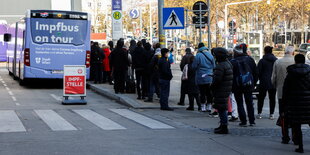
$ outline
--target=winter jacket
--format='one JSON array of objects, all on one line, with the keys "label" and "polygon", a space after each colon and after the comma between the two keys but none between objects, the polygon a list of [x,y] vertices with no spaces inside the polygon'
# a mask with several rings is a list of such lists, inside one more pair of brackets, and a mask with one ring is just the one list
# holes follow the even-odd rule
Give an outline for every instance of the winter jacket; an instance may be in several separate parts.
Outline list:
[{"label": "winter jacket", "polygon": [[188,64],[188,73],[187,71],[188,75],[187,73],[188,77],[188,80],[183,81],[186,88],[186,89],[185,93],[186,92],[189,94],[199,94],[199,88],[196,84],[195,79],[196,81],[196,74],[194,69],[193,69],[191,64]]},{"label": "winter jacket", "polygon": [[111,52],[110,57],[110,65],[111,65],[113,70],[118,71],[127,71],[129,65],[128,54],[126,50],[127,49],[121,48],[115,48],[113,52]]},{"label": "winter jacket", "polygon": [[91,64],[101,64],[103,60],[105,57],[105,56],[102,49],[98,47],[93,45],[91,48]]},{"label": "winter jacket", "polygon": [[103,67],[104,71],[108,72],[111,71],[110,66],[109,57],[111,52],[109,48],[104,48],[106,49],[103,49],[105,56],[105,58],[103,60]]},{"label": "winter jacket", "polygon": [[227,110],[228,102],[228,98],[232,91],[233,77],[233,68],[231,63],[227,60],[218,63],[214,70],[214,74],[212,86],[212,89],[214,97],[214,106],[212,106],[216,109],[220,109]]},{"label": "winter jacket", "polygon": [[161,52],[156,52],[154,56],[152,58],[149,65],[151,75],[150,73],[150,75],[152,78],[156,78],[159,79],[159,73],[158,62],[161,57]]},{"label": "winter jacket", "polygon": [[171,67],[169,62],[167,58],[165,57],[161,57],[158,62],[159,74],[159,78],[165,80],[171,80],[173,77],[171,70]]},{"label": "winter jacket", "polygon": [[193,53],[186,53],[186,55],[184,55],[181,61],[180,66],[181,71],[183,71],[185,65],[190,63],[190,58],[195,55],[191,54]]},{"label": "winter jacket", "polygon": [[[253,58],[245,54],[241,54],[243,55],[236,55],[234,59],[231,60],[231,64],[233,65],[233,87],[232,92],[240,91],[247,92],[252,92],[258,80],[258,73],[257,69],[256,64]],[[250,87],[245,88],[237,85],[237,80],[240,75],[239,76],[238,69],[238,62],[242,62],[242,61],[247,63],[250,69],[250,73],[252,74],[253,78],[253,82],[254,82],[252,86]]]},{"label": "winter jacket", "polygon": [[283,88],[283,97],[282,97],[285,110],[285,116],[288,120],[291,123],[306,124],[310,124],[310,66],[306,64],[296,64],[289,66],[287,69],[288,74],[285,80]]},{"label": "winter jacket", "polygon": [[136,47],[134,51],[131,53],[132,59],[132,67],[136,70],[143,70],[147,67],[148,63],[147,61],[148,57],[147,59],[147,54],[145,50],[143,49],[145,48],[140,47]]},{"label": "winter jacket", "polygon": [[[196,72],[196,80],[195,80],[197,85],[207,84],[211,84],[212,82],[213,70],[215,67],[215,62],[214,58],[211,54],[211,53],[206,50],[209,50],[205,47],[201,47],[198,51],[198,52],[192,65],[193,68]],[[208,59],[206,57],[207,55]]]},{"label": "winter jacket", "polygon": [[263,57],[259,62],[257,67],[258,69],[259,85],[259,89],[268,90],[276,88],[272,85],[271,79],[273,68],[274,62],[278,59],[272,54],[267,54],[263,56]]},{"label": "winter jacket", "polygon": [[275,62],[273,68],[272,78],[272,83],[275,88],[276,86],[278,99],[282,99],[282,94],[284,81],[287,74],[287,67],[293,64],[294,64],[294,57],[292,55],[288,54],[287,53],[284,57],[276,61]]}]

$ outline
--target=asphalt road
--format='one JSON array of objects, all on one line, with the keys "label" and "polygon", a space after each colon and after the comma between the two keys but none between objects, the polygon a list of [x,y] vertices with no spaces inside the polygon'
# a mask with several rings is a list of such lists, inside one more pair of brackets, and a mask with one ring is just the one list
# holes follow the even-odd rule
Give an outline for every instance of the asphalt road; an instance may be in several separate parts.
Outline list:
[{"label": "asphalt road", "polygon": [[[274,121],[264,119],[257,122],[257,127],[253,128],[239,128],[235,122],[230,125],[231,131],[231,135],[214,135],[211,130],[218,125],[218,118],[209,118],[206,113],[192,112],[188,112],[183,109],[179,109],[172,112],[161,111],[156,109],[137,110],[128,108],[88,90],[87,95],[88,105],[67,106],[61,105],[62,95],[62,81],[36,81],[27,86],[19,86],[18,82],[8,75],[8,73],[3,66],[0,69],[0,154],[3,155],[45,155],[54,154],[65,155],[72,154],[76,155],[129,154],[174,154],[178,155],[199,154],[260,154],[293,154],[294,145],[284,145],[280,144],[280,130],[274,125]],[[308,132],[304,139],[305,147],[305,151],[309,153],[310,140]]]}]

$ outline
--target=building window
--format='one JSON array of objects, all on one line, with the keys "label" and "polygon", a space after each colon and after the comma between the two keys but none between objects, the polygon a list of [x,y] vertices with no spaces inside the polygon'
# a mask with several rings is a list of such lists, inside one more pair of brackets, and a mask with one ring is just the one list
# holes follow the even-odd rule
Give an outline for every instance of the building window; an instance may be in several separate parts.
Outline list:
[{"label": "building window", "polygon": [[90,2],[88,2],[88,7],[92,8],[90,7],[92,7],[92,3]]},{"label": "building window", "polygon": [[98,2],[98,6],[99,8],[103,5],[102,4],[101,2]]}]

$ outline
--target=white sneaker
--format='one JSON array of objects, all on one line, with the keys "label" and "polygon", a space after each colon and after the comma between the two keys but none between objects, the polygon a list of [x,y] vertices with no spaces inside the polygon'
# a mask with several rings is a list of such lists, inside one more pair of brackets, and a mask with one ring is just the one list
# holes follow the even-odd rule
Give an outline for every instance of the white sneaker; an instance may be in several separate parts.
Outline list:
[{"label": "white sneaker", "polygon": [[207,104],[206,112],[207,110],[207,112],[211,112],[212,108],[212,105],[211,104]]},{"label": "white sneaker", "polygon": [[274,120],[274,114],[270,114],[270,115],[269,119],[272,120]]},{"label": "white sneaker", "polygon": [[206,104],[202,104],[201,109],[202,112],[206,112]]},{"label": "white sneaker", "polygon": [[262,115],[260,114],[258,114],[257,117],[257,119],[262,119]]}]

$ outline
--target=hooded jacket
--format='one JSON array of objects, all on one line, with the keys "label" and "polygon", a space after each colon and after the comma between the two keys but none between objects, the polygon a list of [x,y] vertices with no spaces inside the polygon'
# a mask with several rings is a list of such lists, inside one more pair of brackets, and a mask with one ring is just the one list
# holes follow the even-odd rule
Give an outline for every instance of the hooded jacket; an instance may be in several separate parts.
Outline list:
[{"label": "hooded jacket", "polygon": [[272,85],[272,83],[271,79],[272,75],[274,62],[278,59],[272,54],[265,54],[261,60],[259,62],[257,68],[258,66],[258,75],[260,82],[260,89],[268,90],[276,88]]},{"label": "hooded jacket", "polygon": [[[208,50],[208,48],[204,47],[200,47],[202,48],[199,48],[194,61],[192,64],[192,68],[196,71],[196,79],[195,81],[197,85],[210,84],[212,83],[213,70],[215,67],[215,62],[214,58]],[[205,57],[207,56],[208,58]]]},{"label": "hooded jacket", "polygon": [[185,53],[187,54],[183,56],[181,61],[180,66],[181,71],[183,71],[185,65],[190,63],[190,59],[193,55],[194,56],[191,52],[187,52],[189,53]]},{"label": "hooded jacket", "polygon": [[296,64],[289,66],[287,69],[288,74],[285,80],[283,88],[283,98],[282,96],[284,106],[285,108],[285,115],[289,122],[291,123],[310,124],[310,66],[306,64]]},{"label": "hooded jacket", "polygon": [[217,62],[217,64],[214,70],[214,76],[212,85],[212,89],[214,97],[214,108],[220,110],[227,110],[228,104],[228,98],[231,93],[232,89],[233,79],[233,69],[232,64],[228,61],[227,56],[228,58],[228,52],[223,48],[215,48],[214,51]]}]

